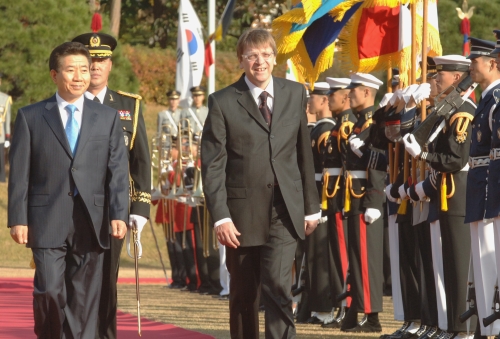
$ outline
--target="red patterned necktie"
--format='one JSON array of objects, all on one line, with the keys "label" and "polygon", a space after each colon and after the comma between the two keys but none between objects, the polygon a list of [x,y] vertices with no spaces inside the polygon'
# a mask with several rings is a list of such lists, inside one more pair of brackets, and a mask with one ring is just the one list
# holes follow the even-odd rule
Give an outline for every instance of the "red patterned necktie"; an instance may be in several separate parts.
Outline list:
[{"label": "red patterned necktie", "polygon": [[267,99],[269,94],[265,91],[263,91],[260,95],[259,97],[261,101],[260,106],[259,104],[259,109],[265,120],[268,126],[272,125],[271,124],[271,113],[268,106],[267,105]]}]

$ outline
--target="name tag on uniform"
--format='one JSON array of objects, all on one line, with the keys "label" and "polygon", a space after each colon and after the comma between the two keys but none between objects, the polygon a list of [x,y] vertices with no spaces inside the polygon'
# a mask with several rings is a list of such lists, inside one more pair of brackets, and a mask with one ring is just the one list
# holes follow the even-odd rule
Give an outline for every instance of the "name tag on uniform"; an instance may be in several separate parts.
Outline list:
[{"label": "name tag on uniform", "polygon": [[121,120],[132,120],[131,117],[130,111],[118,110],[119,115]]}]

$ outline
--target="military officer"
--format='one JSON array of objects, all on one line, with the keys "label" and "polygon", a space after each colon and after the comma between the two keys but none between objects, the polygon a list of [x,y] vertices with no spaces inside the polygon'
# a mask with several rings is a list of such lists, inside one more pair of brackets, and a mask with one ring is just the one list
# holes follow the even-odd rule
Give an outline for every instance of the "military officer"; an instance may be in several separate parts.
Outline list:
[{"label": "military officer", "polygon": [[[9,148],[10,144],[10,132],[11,116],[11,112],[12,98],[7,94],[0,92],[0,182],[6,182],[5,163],[5,149]],[[1,82],[2,75],[0,72],[0,86]]]},{"label": "military officer", "polygon": [[489,155],[491,144],[491,131],[489,123],[490,112],[492,113],[500,99],[500,74],[495,60],[496,54],[491,53],[495,48],[495,43],[470,37],[471,53],[467,58],[471,60],[470,73],[473,80],[478,83],[482,90],[481,99],[472,122],[472,130],[469,163],[470,167],[467,178],[466,212],[465,222],[470,223],[471,241],[471,250],[474,272],[474,282],[477,310],[479,323],[476,328],[476,332],[484,336],[489,336],[498,334],[500,330],[500,323],[496,322],[485,329],[481,319],[490,315],[496,277],[496,267],[493,222],[484,220],[486,193],[488,178]]},{"label": "military officer", "polygon": [[[167,110],[161,111],[158,113],[157,126],[159,136],[163,132],[171,133],[175,138],[177,135],[178,124],[180,117],[181,111],[179,107],[180,96],[180,92],[173,90],[169,90],[166,94],[168,98],[169,102],[169,106]],[[170,131],[166,130],[169,124],[171,129]]]},{"label": "military officer", "polygon": [[[379,125],[374,122],[374,102],[376,94],[382,82],[372,75],[364,73],[353,73],[351,77],[350,91],[349,96],[352,109],[358,119],[353,128],[353,132],[350,137],[350,145],[347,149],[345,176],[345,196],[344,211],[348,221],[348,253],[352,303],[342,323],[341,330],[348,332],[380,332],[382,328],[377,314],[382,311],[383,267],[383,221],[381,217],[383,209],[385,181],[387,164],[385,157],[385,151],[376,139],[368,139],[364,141],[358,137],[364,132],[377,137]],[[363,319],[358,323],[358,312],[364,313]]]},{"label": "military officer", "polygon": [[195,86],[190,89],[193,101],[192,107],[184,108],[181,113],[181,119],[189,119],[192,132],[196,134],[197,133],[202,131],[208,112],[208,108],[203,104],[204,102],[206,89],[202,86]]},{"label": "military officer", "polygon": [[[78,36],[72,40],[84,44],[89,50],[92,60],[90,71],[91,75],[90,85],[84,96],[90,99],[111,107],[117,110],[121,120],[125,144],[129,151],[130,189],[130,205],[129,224],[135,223],[138,227],[140,240],[140,232],[149,218],[151,198],[151,167],[148,143],[141,104],[141,96],[120,91],[114,91],[108,88],[108,79],[112,66],[111,56],[117,44],[116,38],[103,33],[87,33]],[[108,292],[101,295],[99,311],[99,321],[96,338],[116,338],[117,291],[116,286],[118,275],[120,253],[123,245],[123,240],[111,238],[111,249],[105,251],[103,274],[103,283],[102,290]]]},{"label": "military officer", "polygon": [[[471,121],[474,117],[476,105],[467,99],[457,111],[453,113],[445,123],[445,127],[438,134],[435,140],[434,148],[424,152],[410,133],[404,137],[405,148],[412,157],[424,160],[428,163],[434,172],[433,176],[435,181],[434,185],[437,189],[437,195],[435,199],[431,199],[430,211],[433,204],[438,207],[437,221],[431,222],[431,235],[433,262],[435,275],[439,327],[446,336],[461,335],[467,331],[467,325],[460,322],[458,316],[466,310],[466,302],[464,296],[467,292],[467,282],[470,254],[470,227],[464,223],[465,211],[465,197],[467,174],[469,168],[468,159],[472,126]],[[445,96],[452,91],[451,85],[457,86],[463,74],[469,70],[470,61],[461,55],[449,55],[435,58],[437,72],[436,83],[438,92],[443,92]],[[475,329],[474,323],[471,328]]]},{"label": "military officer", "polygon": [[[315,232],[305,239],[305,244],[307,279],[306,286],[308,297],[309,306],[311,313],[311,318],[306,321],[309,323],[322,323],[331,313],[333,306],[330,298],[325,298],[329,293],[329,271],[327,230],[326,215],[323,216]],[[315,114],[317,121],[311,132],[311,142],[318,195],[321,199],[322,191],[323,156],[327,140],[331,130],[335,126],[335,122],[329,109],[328,94],[330,87],[327,82],[318,82],[314,84],[314,89],[310,91],[309,106],[309,111]]]},{"label": "military officer", "polygon": [[[334,307],[342,306],[337,300],[337,296],[342,293],[347,276],[348,265],[347,244],[347,220],[341,215],[344,203],[343,156],[348,145],[348,138],[356,121],[355,117],[350,107],[349,92],[347,88],[352,81],[348,78],[333,78],[327,77],[326,80],[330,87],[328,94],[329,108],[337,122],[330,132],[324,154],[324,160],[322,202],[322,209],[328,217],[327,224],[329,247],[328,258],[331,262],[329,266],[330,286],[330,296]],[[332,316],[323,323],[322,327],[329,328],[339,328],[344,314],[341,310],[336,318]],[[346,306],[350,306],[349,299]]]}]

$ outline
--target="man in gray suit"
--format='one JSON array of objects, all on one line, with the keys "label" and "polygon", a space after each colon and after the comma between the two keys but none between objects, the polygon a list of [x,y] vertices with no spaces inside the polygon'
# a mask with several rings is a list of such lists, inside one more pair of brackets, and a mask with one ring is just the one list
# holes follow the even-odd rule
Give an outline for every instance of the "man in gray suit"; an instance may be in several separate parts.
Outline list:
[{"label": "man in gray suit", "polygon": [[103,249],[109,248],[111,230],[113,237],[123,238],[127,232],[128,210],[128,161],[118,114],[115,110],[86,99],[83,95],[90,82],[90,55],[83,44],[68,41],[52,50],[49,61],[50,75],[57,88],[56,94],[48,99],[20,109],[17,114],[10,153],[11,173],[9,179],[8,224],[12,238],[17,242],[31,248],[36,266],[34,281],[33,303],[36,334],[38,338],[72,338],[93,339],[95,334],[102,276]]},{"label": "man in gray suit", "polygon": [[292,281],[291,272],[298,237],[303,239],[316,228],[320,214],[319,202],[314,177],[313,161],[305,111],[307,102],[304,85],[271,76],[277,52],[275,41],[268,31],[260,29],[246,31],[238,40],[237,53],[241,68],[246,72],[237,82],[209,96],[209,112],[204,126],[202,142],[202,173],[205,195],[219,241],[227,247],[227,266],[231,275],[230,288],[230,326],[231,338],[259,338],[259,297],[262,290],[265,313],[266,338],[295,338],[295,329],[292,312],[291,285]]}]

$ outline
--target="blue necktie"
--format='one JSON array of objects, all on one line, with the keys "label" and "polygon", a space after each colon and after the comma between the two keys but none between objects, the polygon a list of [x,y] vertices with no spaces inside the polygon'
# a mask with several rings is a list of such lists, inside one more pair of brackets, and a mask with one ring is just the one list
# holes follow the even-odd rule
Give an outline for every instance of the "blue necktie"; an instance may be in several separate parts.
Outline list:
[{"label": "blue necktie", "polygon": [[74,114],[77,109],[78,108],[74,105],[70,104],[65,107],[65,109],[69,112],[69,116],[66,125],[65,130],[70,147],[73,154],[74,156],[76,148],[78,140],[79,132],[79,126]]}]

